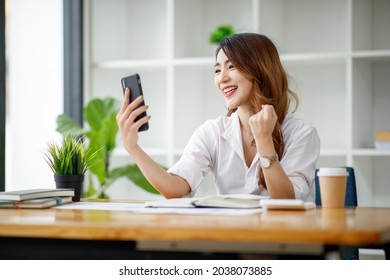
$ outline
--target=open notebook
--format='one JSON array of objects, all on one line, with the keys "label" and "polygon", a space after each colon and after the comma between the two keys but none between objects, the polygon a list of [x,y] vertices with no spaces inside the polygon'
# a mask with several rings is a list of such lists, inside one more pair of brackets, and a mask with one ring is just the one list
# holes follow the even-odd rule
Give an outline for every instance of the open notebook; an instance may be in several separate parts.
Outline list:
[{"label": "open notebook", "polygon": [[223,195],[207,196],[203,198],[178,198],[144,202],[146,207],[167,208],[193,208],[198,207],[221,208],[251,209],[252,208],[262,208],[270,210],[307,210],[315,208],[316,206],[314,202],[306,202],[296,199],[270,199],[266,196],[262,196],[242,194],[236,195]]},{"label": "open notebook", "polygon": [[181,198],[169,199],[153,201],[145,202],[145,207],[156,207],[163,208],[161,207],[178,208],[176,207],[185,208],[201,207],[232,208],[239,208],[244,209],[257,208],[261,208],[260,203],[261,199],[268,199],[268,197],[248,194],[235,194],[231,195],[220,195],[208,196],[201,198]]}]

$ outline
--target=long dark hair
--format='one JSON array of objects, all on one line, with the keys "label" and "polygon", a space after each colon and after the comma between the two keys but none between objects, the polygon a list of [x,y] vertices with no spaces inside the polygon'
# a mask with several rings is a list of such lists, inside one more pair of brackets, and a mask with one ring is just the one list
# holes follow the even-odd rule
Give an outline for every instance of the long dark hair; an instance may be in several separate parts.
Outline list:
[{"label": "long dark hair", "polygon": [[[221,41],[216,51],[216,57],[221,49],[222,49],[236,69],[242,73],[248,80],[253,81],[254,93],[255,93],[251,99],[251,108],[253,115],[261,110],[261,106],[266,104],[274,106],[278,119],[272,135],[275,149],[280,159],[282,158],[285,146],[284,139],[281,127],[289,109],[291,101],[295,101],[295,107],[293,111],[296,111],[299,102],[298,97],[288,86],[288,76],[281,62],[277,49],[271,40],[267,37],[263,35],[254,33],[238,33],[230,36]],[[262,169],[260,169],[259,178],[259,185],[266,187]],[[228,108],[228,116],[229,116],[238,108]]]}]

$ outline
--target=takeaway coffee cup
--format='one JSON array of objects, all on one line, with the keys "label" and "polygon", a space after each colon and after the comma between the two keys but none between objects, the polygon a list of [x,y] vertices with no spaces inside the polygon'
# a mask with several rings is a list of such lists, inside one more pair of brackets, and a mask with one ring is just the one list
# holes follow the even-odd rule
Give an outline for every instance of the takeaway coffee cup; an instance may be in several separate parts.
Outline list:
[{"label": "takeaway coffee cup", "polygon": [[346,186],[348,174],[347,170],[344,168],[320,168],[317,173],[319,179],[321,198],[321,203],[323,208],[341,208],[345,206]]}]

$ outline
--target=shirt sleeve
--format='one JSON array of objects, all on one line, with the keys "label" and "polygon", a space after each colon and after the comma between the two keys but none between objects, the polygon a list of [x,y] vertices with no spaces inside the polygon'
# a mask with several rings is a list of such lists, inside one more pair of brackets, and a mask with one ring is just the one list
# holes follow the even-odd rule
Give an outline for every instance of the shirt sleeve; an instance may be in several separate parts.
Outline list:
[{"label": "shirt sleeve", "polygon": [[285,132],[285,151],[281,161],[281,164],[286,174],[292,182],[296,199],[301,199],[305,201],[315,201],[315,191],[314,184],[316,163],[319,156],[320,148],[320,140],[316,129],[310,124],[305,121],[291,127],[294,127],[289,129]]},{"label": "shirt sleeve", "polygon": [[194,132],[185,148],[181,157],[173,166],[168,169],[168,172],[179,176],[187,181],[191,189],[191,193],[186,196],[193,196],[204,178],[210,170],[213,160],[213,156],[215,153],[216,143],[216,137],[212,135],[214,134],[210,123],[206,122]]}]

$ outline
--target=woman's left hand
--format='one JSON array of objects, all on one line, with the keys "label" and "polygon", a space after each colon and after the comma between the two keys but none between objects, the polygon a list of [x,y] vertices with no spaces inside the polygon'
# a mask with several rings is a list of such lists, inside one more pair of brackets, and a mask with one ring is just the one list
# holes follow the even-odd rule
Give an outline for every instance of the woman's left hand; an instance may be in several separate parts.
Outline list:
[{"label": "woman's left hand", "polygon": [[273,106],[271,105],[263,105],[261,110],[257,113],[253,115],[249,118],[249,124],[254,137],[256,141],[256,143],[260,142],[261,143],[272,141],[272,134],[276,124],[278,118]]}]

